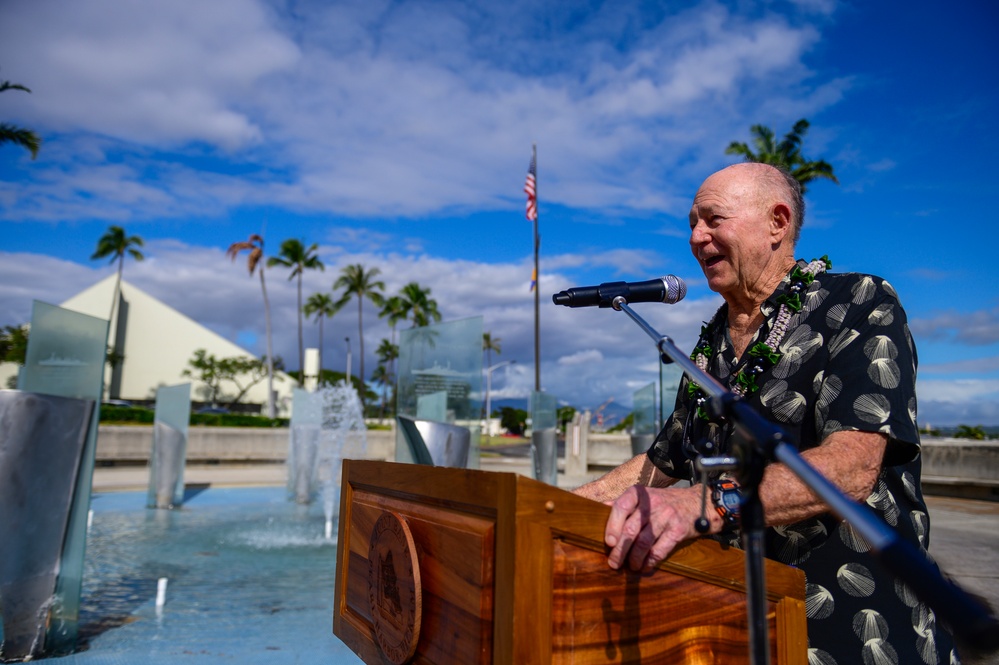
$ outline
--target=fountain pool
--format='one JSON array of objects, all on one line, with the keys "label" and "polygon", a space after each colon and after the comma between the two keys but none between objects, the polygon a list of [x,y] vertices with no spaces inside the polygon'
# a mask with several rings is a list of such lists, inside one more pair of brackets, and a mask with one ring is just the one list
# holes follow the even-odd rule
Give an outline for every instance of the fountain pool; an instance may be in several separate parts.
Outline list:
[{"label": "fountain pool", "polygon": [[[87,543],[80,618],[80,650],[75,653],[41,660],[62,665],[94,665],[192,663],[289,664],[332,663],[357,664],[361,661],[332,634],[336,539],[324,536],[325,513],[322,505],[304,506],[288,501],[284,487],[189,490],[180,510],[145,509],[146,492],[96,494],[91,503],[93,515]],[[156,593],[165,585],[159,606]]]}]

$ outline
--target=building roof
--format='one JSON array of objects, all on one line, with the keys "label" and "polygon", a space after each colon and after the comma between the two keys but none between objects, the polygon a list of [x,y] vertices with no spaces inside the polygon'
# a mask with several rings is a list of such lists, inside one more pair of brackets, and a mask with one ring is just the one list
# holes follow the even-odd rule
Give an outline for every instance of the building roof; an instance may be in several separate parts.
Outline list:
[{"label": "building roof", "polygon": [[[181,375],[198,348],[219,358],[239,356],[255,357],[254,354],[184,315],[123,279],[121,283],[121,302],[112,321],[112,345],[124,353],[124,358],[114,376],[109,375],[106,381],[110,397],[131,400],[153,400],[157,387],[191,381],[193,400],[204,399],[205,383]],[[60,304],[64,308],[105,319],[109,317],[117,275],[112,274]],[[275,372],[274,389],[277,393],[279,411],[287,414],[295,381],[283,372]],[[266,380],[252,387],[240,402],[266,404]],[[233,385],[223,385],[225,392],[235,393]]]}]

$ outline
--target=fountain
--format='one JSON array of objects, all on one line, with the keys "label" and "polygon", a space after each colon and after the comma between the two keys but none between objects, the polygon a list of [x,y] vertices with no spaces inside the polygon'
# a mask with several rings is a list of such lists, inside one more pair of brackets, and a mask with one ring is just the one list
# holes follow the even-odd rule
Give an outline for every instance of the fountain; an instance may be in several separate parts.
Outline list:
[{"label": "fountain", "polygon": [[[307,502],[288,501],[284,488],[242,488],[187,491],[181,500],[172,499],[174,510],[147,510],[149,492],[95,494],[87,550],[82,598],[78,616],[80,645],[52,655],[51,660],[69,665],[103,665],[111,653],[115,662],[141,662],[158,665],[175,662],[212,663],[229,659],[250,664],[278,662],[293,652],[297,662],[359,662],[353,654],[329,633],[332,597],[341,460],[345,457],[364,457],[367,439],[359,398],[352,388],[342,382],[299,398],[314,408],[314,426],[306,423],[306,436],[292,440],[296,464],[289,463],[289,484],[308,478]],[[39,652],[30,644],[41,636],[36,628],[20,647],[20,626],[7,622],[8,649],[0,658]],[[315,641],[317,635],[327,635],[327,642],[313,654],[298,654],[300,645]],[[173,476],[162,485],[164,500],[171,495]],[[12,587],[4,587],[6,599],[25,595]],[[39,598],[52,598],[52,582]],[[26,532],[27,527],[13,525],[7,531]],[[17,483],[0,484],[0,494]],[[37,455],[59,456],[38,449]],[[0,556],[0,565],[14,560]],[[53,499],[37,491],[32,496]],[[7,608],[7,619],[16,613]]]},{"label": "fountain", "polygon": [[363,458],[366,451],[366,428],[360,401],[353,387],[342,381],[334,385],[323,387],[313,393],[297,389],[293,396],[293,410],[288,464],[289,474],[289,495],[299,504],[310,504],[318,494],[325,516],[325,534],[327,539],[332,538],[334,521],[339,507],[341,461],[345,458]]},{"label": "fountain", "polygon": [[259,665],[294,662],[306,665],[329,663],[362,665],[360,660],[330,633],[335,578],[336,538],[324,539],[321,526],[325,515],[319,501],[304,506],[288,500],[282,487],[212,487],[188,494],[179,510],[154,510],[145,508],[146,491],[95,493],[93,525],[89,535],[80,616],[80,649],[66,656],[47,658],[54,665],[104,665],[115,663],[210,665],[225,662]]}]

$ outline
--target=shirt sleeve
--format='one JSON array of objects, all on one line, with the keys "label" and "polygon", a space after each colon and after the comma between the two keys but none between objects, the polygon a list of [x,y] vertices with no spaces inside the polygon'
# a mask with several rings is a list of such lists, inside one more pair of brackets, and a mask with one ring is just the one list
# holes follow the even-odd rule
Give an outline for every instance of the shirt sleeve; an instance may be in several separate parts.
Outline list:
[{"label": "shirt sleeve", "polygon": [[894,290],[888,282],[874,276],[858,275],[850,286],[850,300],[830,311],[826,321],[835,328],[828,342],[828,363],[818,378],[820,385],[816,406],[816,436],[821,441],[836,431],[851,430],[883,433],[889,437],[884,464],[891,466],[911,461],[918,456],[919,441],[916,413],[915,383],[917,356],[904,311]]}]

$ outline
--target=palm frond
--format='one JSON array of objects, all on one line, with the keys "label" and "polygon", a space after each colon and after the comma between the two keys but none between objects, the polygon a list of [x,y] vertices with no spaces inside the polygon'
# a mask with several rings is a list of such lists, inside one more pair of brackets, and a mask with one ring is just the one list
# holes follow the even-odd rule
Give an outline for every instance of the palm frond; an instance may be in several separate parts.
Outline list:
[{"label": "palm frond", "polygon": [[263,238],[256,234],[252,234],[247,241],[243,241],[232,243],[226,251],[226,255],[234,262],[241,251],[249,251],[247,267],[250,275],[254,273],[255,269],[263,257]]},{"label": "palm frond", "polygon": [[30,89],[20,84],[11,83],[10,81],[5,80],[0,82],[0,92],[8,90],[19,90],[24,91],[29,93],[32,91]]},{"label": "palm frond", "polygon": [[753,125],[750,130],[753,136],[752,142],[756,149],[755,153],[746,143],[734,141],[726,148],[725,153],[742,155],[746,161],[768,164],[787,170],[800,183],[803,193],[808,182],[818,178],[824,178],[838,184],[832,166],[823,160],[813,161],[807,160],[801,152],[804,137],[810,125],[807,119],[799,119],[790,130],[778,143],[774,142],[774,131],[763,125]]},{"label": "palm frond", "polygon": [[0,123],[0,144],[5,143],[12,143],[20,146],[28,150],[32,154],[32,159],[36,158],[41,146],[42,140],[35,132],[7,123]]}]

